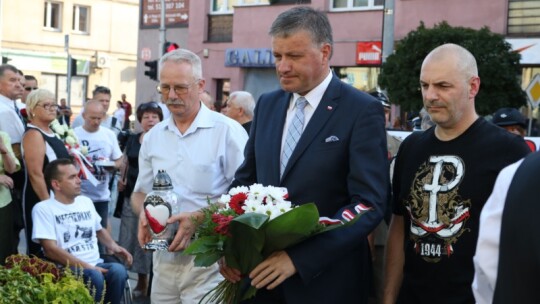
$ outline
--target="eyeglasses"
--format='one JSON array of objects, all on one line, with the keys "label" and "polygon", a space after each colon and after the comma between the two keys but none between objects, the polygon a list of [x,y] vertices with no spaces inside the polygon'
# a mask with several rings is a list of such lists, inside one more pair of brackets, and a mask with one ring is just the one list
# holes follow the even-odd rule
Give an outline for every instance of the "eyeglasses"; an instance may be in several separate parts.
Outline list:
[{"label": "eyeglasses", "polygon": [[145,111],[149,109],[155,109],[159,108],[159,104],[155,102],[151,101],[153,102],[150,102],[144,103],[139,106],[139,110],[141,111]]},{"label": "eyeglasses", "polygon": [[[177,96],[182,95],[186,95],[184,94],[188,93],[190,87],[194,84],[200,81],[200,79],[198,79],[187,85],[176,85],[172,87],[174,91]],[[158,85],[157,89],[158,93],[159,93],[168,97],[171,87],[167,85]]]},{"label": "eyeglasses", "polygon": [[38,104],[36,105],[42,107],[46,110],[55,110],[59,107],[58,106],[57,104]]},{"label": "eyeglasses", "polygon": [[35,87],[25,87],[25,90],[28,91],[36,90],[39,88]]}]

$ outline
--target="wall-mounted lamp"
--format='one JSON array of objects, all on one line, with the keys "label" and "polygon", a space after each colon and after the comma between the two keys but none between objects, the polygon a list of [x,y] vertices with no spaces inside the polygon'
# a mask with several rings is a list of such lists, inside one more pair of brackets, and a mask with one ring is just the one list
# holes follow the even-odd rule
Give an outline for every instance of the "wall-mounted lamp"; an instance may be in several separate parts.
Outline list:
[{"label": "wall-mounted lamp", "polygon": [[203,57],[208,58],[209,56],[209,50],[210,49],[206,48],[204,49],[203,50]]}]

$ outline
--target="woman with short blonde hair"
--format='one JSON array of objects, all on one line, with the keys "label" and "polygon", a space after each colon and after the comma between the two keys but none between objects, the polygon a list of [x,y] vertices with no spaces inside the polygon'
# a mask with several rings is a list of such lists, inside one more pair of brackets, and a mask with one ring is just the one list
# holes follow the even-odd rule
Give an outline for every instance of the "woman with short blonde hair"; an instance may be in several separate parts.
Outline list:
[{"label": "woman with short blonde hair", "polygon": [[50,162],[58,158],[70,158],[69,154],[62,140],[58,138],[49,125],[57,118],[57,108],[56,99],[53,93],[45,89],[38,89],[31,92],[27,97],[26,102],[29,122],[22,143],[23,158],[25,165],[25,181],[23,199],[23,211],[28,254],[32,254],[37,255],[41,254],[41,246],[31,241],[33,225],[32,216],[32,208],[39,202],[48,199],[50,195],[44,180],[43,172],[46,165]]}]

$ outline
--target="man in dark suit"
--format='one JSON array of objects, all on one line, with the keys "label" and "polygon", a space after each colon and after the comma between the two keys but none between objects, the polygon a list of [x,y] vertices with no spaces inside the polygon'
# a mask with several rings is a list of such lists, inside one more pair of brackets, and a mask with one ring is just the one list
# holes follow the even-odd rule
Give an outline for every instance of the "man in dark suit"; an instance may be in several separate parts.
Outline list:
[{"label": "man in dark suit", "polygon": [[[325,14],[307,7],[295,7],[279,15],[270,29],[277,74],[282,89],[262,95],[257,104],[250,135],[245,151],[245,161],[237,172],[232,186],[258,184],[287,187],[290,201],[296,204],[315,202],[322,216],[344,219],[356,215],[362,207],[371,207],[354,225],[322,234],[272,255],[258,265],[249,275],[252,285],[258,288],[257,295],[248,303],[366,303],[370,277],[369,249],[366,237],[382,220],[388,189],[388,169],[384,114],[381,104],[369,96],[340,81],[330,70],[329,65],[333,44],[331,27]],[[301,116],[301,134],[295,147],[291,147],[289,132]],[[221,272],[229,281],[236,282],[240,280],[240,273],[222,263]],[[294,104],[302,97],[308,101],[303,110]]]},{"label": "man in dark suit", "polygon": [[525,158],[521,164],[512,169],[515,173],[511,176],[512,172],[506,172],[506,176],[498,177],[511,180],[503,207],[500,235],[500,241],[498,271],[496,275],[496,282],[493,299],[493,303],[540,303],[540,295],[537,289],[538,285],[538,274],[540,270],[540,238],[537,232],[538,227],[537,223],[540,207],[538,203],[537,178],[540,171],[540,153],[536,152]]},{"label": "man in dark suit", "polygon": [[475,272],[472,286],[476,303],[480,304],[503,303],[540,303],[540,294],[537,290],[538,282],[537,278],[540,271],[540,237],[537,232],[537,220],[540,209],[538,202],[538,174],[540,170],[540,153],[536,152],[529,155],[523,159],[504,168],[499,174],[490,196],[481,212],[479,235],[474,260]]}]

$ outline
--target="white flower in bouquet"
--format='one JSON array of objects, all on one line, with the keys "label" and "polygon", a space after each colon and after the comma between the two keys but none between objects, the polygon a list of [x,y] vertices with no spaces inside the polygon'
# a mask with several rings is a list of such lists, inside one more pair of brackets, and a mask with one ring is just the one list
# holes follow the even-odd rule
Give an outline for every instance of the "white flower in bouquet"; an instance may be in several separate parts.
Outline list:
[{"label": "white flower in bouquet", "polygon": [[77,136],[76,135],[74,131],[66,124],[60,124],[58,120],[55,119],[50,125],[51,128],[55,134],[57,138],[58,138],[64,142],[64,144],[68,145],[68,149],[75,148],[77,148],[78,142]]},{"label": "white flower in bouquet", "polygon": [[229,194],[231,196],[233,196],[239,193],[248,193],[250,191],[248,187],[244,186],[240,186],[230,189]]},{"label": "white flower in bouquet", "polygon": [[259,201],[251,200],[246,200],[244,206],[242,206],[242,208],[245,212],[246,213],[252,213],[257,212],[258,209],[260,205],[261,205]]},{"label": "white flower in bouquet", "polygon": [[267,202],[263,202],[263,200],[259,200],[247,199],[242,209],[247,213],[256,213],[265,214],[269,216],[269,220],[272,220],[278,216],[292,209],[292,204],[288,201],[282,201],[277,203]]},{"label": "white flower in bouquet", "polygon": [[287,193],[288,192],[284,188],[269,186],[267,187],[266,188],[266,201],[269,202],[269,199],[272,202],[276,203],[285,202],[285,198],[284,197]]},{"label": "white flower in bouquet", "polygon": [[62,133],[61,126],[59,122],[55,119],[50,125],[51,128],[57,135]]},{"label": "white flower in bouquet", "polygon": [[72,147],[76,145],[77,144],[77,140],[73,137],[71,136],[67,136],[65,139],[65,143]]},{"label": "white flower in bouquet", "polygon": [[226,204],[225,205],[227,209],[229,207],[228,204],[229,203],[231,199],[231,195],[227,194],[223,194],[218,200],[218,203]]},{"label": "white flower in bouquet", "polygon": [[88,153],[88,146],[84,146],[84,145],[80,147],[80,150],[82,154],[86,156]]},{"label": "white flower in bouquet", "polygon": [[[284,213],[282,212],[281,212],[279,208],[272,204],[260,204],[255,207],[255,209],[254,213],[265,214],[269,216],[270,221],[274,219],[280,215]],[[246,213],[252,213],[247,211],[246,211]]]},{"label": "white flower in bouquet", "polygon": [[254,184],[249,187],[249,191],[251,195],[258,196],[263,196],[266,194],[267,190],[267,188],[260,184]]},{"label": "white flower in bouquet", "polygon": [[289,201],[280,201],[282,202],[278,202],[273,206],[278,209],[280,214],[287,212],[293,208],[292,203]]}]

